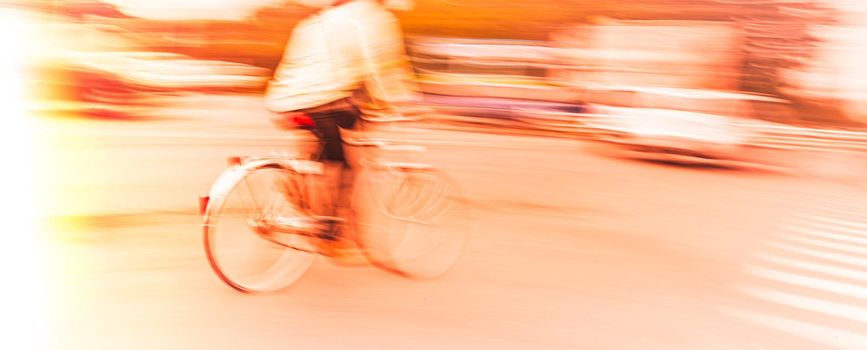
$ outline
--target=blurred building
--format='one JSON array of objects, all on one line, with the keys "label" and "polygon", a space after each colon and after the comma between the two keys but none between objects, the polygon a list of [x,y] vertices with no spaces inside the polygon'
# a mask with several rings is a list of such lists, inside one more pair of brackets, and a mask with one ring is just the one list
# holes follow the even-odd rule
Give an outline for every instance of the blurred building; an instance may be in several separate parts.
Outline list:
[{"label": "blurred building", "polygon": [[[867,48],[867,3],[851,0],[835,0],[828,3],[837,8],[836,23],[828,25],[815,25],[810,28],[810,34],[818,39],[815,57],[801,66],[785,70],[784,75],[786,87],[786,93],[808,101],[826,110],[831,109],[836,110],[850,120],[867,124]],[[802,10],[802,16],[809,13]]]},{"label": "blurred building", "polygon": [[410,47],[414,65],[418,73],[421,87],[425,92],[444,95],[558,102],[574,102],[580,99],[580,95],[575,91],[561,88],[565,85],[553,78],[549,73],[555,66],[553,51],[546,41],[487,39],[468,39],[416,37],[411,42]]},{"label": "blurred building", "polygon": [[558,59],[566,68],[550,72],[556,77],[579,86],[603,85],[668,87],[706,89],[734,90],[738,88],[741,77],[741,56],[738,51],[741,40],[739,29],[729,22],[699,21],[612,21],[589,25],[583,25],[561,29],[551,34],[552,45],[558,48],[557,53]]},{"label": "blurred building", "polygon": [[[552,7],[550,1],[513,0],[491,8],[489,1],[473,0],[462,2],[417,0],[413,11],[398,13],[408,35],[449,37],[442,41],[416,46],[414,55],[426,89],[472,96],[534,99],[564,102],[580,99],[576,92],[593,85],[639,86],[751,91],[795,100],[806,114],[833,123],[840,121],[834,113],[842,113],[855,120],[867,120],[863,62],[867,22],[863,3],[857,0],[739,1],[721,0],[637,0],[626,3],[612,0],[565,0]],[[114,5],[127,2],[112,0],[8,0],[4,2],[46,14],[54,20],[43,46],[76,51],[124,51],[169,52],[200,60],[233,62],[271,69],[278,63],[294,23],[316,10],[288,1],[253,1],[260,5],[234,20],[221,19],[199,20],[141,18]],[[630,20],[600,20],[608,16]],[[828,3],[836,6],[836,12],[828,10]],[[803,106],[825,106],[813,110]]]}]

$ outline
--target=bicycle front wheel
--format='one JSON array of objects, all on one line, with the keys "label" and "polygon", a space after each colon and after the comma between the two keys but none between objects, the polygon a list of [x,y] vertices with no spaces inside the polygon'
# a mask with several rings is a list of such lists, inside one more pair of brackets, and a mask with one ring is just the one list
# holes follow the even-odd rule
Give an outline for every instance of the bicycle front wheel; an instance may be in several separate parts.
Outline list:
[{"label": "bicycle front wheel", "polygon": [[[278,216],[302,216],[304,195],[301,191],[302,177],[276,164],[245,165],[227,171],[215,182],[204,218],[204,238],[205,250],[211,267],[221,280],[236,290],[247,293],[254,292],[273,292],[287,287],[301,277],[315,259],[315,254],[278,244],[267,238],[270,232],[263,230],[263,223]],[[286,241],[299,248],[311,247],[304,236],[281,237],[281,242]]]},{"label": "bicycle front wheel", "polygon": [[356,182],[353,203],[356,240],[370,262],[376,266],[407,277],[432,278],[444,274],[457,262],[463,250],[470,227],[469,218],[470,213],[461,192],[455,182],[437,170],[429,169],[424,170],[368,169],[360,174]]}]

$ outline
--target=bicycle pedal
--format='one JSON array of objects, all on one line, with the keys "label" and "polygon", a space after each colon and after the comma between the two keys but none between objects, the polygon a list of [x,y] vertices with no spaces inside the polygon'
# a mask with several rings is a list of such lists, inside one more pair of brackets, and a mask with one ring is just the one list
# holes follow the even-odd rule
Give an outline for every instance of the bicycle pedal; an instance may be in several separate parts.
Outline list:
[{"label": "bicycle pedal", "polygon": [[312,218],[322,223],[336,223],[341,224],[346,222],[346,220],[340,217],[332,216],[310,216],[310,218]]},{"label": "bicycle pedal", "polygon": [[339,217],[321,216],[316,218],[322,225],[321,229],[316,237],[327,241],[336,241],[342,238],[342,227],[347,221]]},{"label": "bicycle pedal", "polygon": [[293,216],[285,217],[279,216],[268,221],[268,227],[273,231],[281,233],[306,235],[312,237],[323,239],[335,239],[331,237],[337,237],[338,227],[346,221],[340,218],[323,216]]},{"label": "bicycle pedal", "polygon": [[340,239],[341,240],[327,241],[321,241],[318,245],[318,252],[324,256],[328,257],[330,261],[342,266],[359,266],[368,264],[366,258],[360,248],[351,242]]},{"label": "bicycle pedal", "polygon": [[318,221],[311,217],[301,216],[294,216],[292,217],[277,217],[268,221],[266,225],[269,230],[276,233],[297,234],[316,237],[322,229],[322,225]]}]

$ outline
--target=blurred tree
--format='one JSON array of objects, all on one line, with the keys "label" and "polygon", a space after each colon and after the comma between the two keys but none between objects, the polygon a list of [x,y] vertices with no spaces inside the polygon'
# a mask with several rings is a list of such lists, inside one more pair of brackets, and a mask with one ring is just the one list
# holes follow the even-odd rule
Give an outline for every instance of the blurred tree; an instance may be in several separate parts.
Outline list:
[{"label": "blurred tree", "polygon": [[[785,83],[782,77],[784,70],[804,67],[814,58],[820,40],[813,36],[811,30],[814,26],[834,24],[834,10],[815,0],[764,0],[742,1],[739,5],[743,10],[730,18],[743,28],[744,42],[742,49],[744,60],[744,77],[741,90],[777,95],[781,95]],[[717,0],[721,2],[730,2],[730,0]]]}]

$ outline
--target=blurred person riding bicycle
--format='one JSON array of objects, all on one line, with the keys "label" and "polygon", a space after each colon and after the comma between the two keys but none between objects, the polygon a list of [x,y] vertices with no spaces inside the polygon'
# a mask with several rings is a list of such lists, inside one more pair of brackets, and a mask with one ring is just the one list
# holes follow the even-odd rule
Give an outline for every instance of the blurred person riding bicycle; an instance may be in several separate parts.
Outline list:
[{"label": "blurred person riding bicycle", "polygon": [[[351,184],[354,180],[354,173],[344,154],[340,129],[353,129],[362,114],[399,115],[420,100],[397,18],[386,8],[383,0],[303,0],[304,4],[322,9],[299,22],[293,30],[281,61],[268,87],[265,98],[266,107],[274,114],[272,120],[277,127],[285,129],[304,128],[314,133],[323,144],[319,160],[326,162],[333,186],[337,188],[334,215],[347,209]],[[322,240],[323,247],[339,255],[341,250],[352,250],[347,239]]]}]

